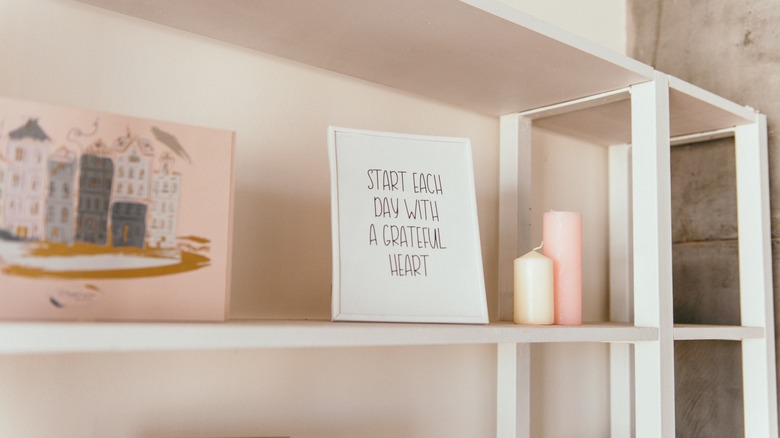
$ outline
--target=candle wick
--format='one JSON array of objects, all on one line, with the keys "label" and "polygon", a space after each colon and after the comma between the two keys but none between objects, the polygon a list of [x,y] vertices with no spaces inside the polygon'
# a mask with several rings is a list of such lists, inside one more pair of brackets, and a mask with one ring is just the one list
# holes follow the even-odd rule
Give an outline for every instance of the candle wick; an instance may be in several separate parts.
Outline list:
[{"label": "candle wick", "polygon": [[533,249],[534,251],[541,250],[543,246],[543,240],[540,245],[540,246],[537,247]]}]

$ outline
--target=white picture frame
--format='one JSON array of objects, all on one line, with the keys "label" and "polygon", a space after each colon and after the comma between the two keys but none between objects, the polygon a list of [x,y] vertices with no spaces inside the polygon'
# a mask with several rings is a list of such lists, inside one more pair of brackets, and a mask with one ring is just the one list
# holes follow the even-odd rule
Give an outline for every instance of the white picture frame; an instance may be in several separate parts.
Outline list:
[{"label": "white picture frame", "polygon": [[331,199],[333,252],[332,315],[334,321],[419,322],[487,324],[488,320],[470,140],[465,138],[424,136],[343,128],[330,126],[328,131],[332,194]]}]

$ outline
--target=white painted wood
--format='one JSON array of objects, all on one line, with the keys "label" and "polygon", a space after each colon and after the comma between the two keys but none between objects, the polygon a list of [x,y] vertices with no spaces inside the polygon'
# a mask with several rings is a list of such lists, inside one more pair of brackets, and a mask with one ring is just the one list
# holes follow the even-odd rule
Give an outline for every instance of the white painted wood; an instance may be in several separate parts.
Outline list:
[{"label": "white painted wood", "polygon": [[496,436],[499,438],[512,438],[517,436],[516,422],[517,420],[517,364],[516,360],[517,344],[511,344],[503,343],[497,345],[497,383],[496,387],[497,397],[497,419]]},{"label": "white painted wood", "polygon": [[633,436],[635,427],[634,396],[634,390],[633,345],[625,344],[610,344],[610,437],[615,438],[629,438]]},{"label": "white painted wood", "polygon": [[518,347],[516,355],[517,365],[516,373],[517,377],[517,394],[516,405],[517,419],[516,434],[517,438],[530,438],[531,433],[531,346],[527,342],[522,344],[514,344]]},{"label": "white painted wood", "polygon": [[308,0],[304,2],[269,1],[221,2],[207,0],[82,0],[87,3],[241,46],[498,116],[622,88],[652,78],[652,68],[544,23],[496,0],[371,0]]},{"label": "white painted wood", "polygon": [[736,145],[739,257],[741,309],[742,324],[764,328],[764,339],[746,339],[742,342],[745,437],[778,437],[778,430],[774,332],[772,268],[770,221],[766,117],[757,114],[757,121],[752,124],[736,127]]},{"label": "white painted wood", "polygon": [[[496,0],[373,0],[369,2],[360,0],[289,2],[217,2],[209,0],[80,0],[86,3],[249,48],[494,115],[525,111],[622,89],[652,78],[653,68],[612,52],[526,15]],[[735,126],[749,121],[744,118],[748,109],[678,79],[672,77],[671,110],[672,118],[671,131],[674,136]],[[540,126],[603,145],[630,143],[629,102],[614,103],[542,119]],[[442,50],[442,41],[447,41],[446,50]],[[464,29],[480,29],[465,33]]]},{"label": "white painted wood", "polygon": [[493,0],[459,0],[514,23],[518,25],[555,40],[597,57],[605,61],[628,70],[637,72],[649,78],[653,75],[652,68],[633,59],[616,53],[604,47],[581,38],[571,33],[530,16],[522,13],[515,8],[507,7],[504,3]]},{"label": "white painted wood", "polygon": [[532,120],[554,116],[601,106],[630,99],[630,93],[628,88],[619,89],[581,98],[531,110],[520,113],[521,116]]},{"label": "white painted wood", "polygon": [[702,132],[674,137],[671,138],[670,143],[671,146],[675,146],[686,145],[694,143],[703,142],[725,138],[733,137],[735,129],[733,128],[718,129],[720,130]]},{"label": "white painted wood", "polygon": [[640,342],[657,340],[656,328],[636,327],[625,324],[598,324],[578,326],[523,326],[510,323],[496,323],[488,325],[363,323],[286,320],[282,321],[234,321],[220,324],[166,323],[0,323],[0,354],[16,354],[70,352],[192,350],[225,349],[296,348],[428,345],[452,345],[518,343],[598,342]]},{"label": "white painted wood", "polygon": [[616,322],[633,322],[633,275],[632,226],[632,200],[631,145],[616,145],[609,148],[609,245],[610,271],[610,320]]},{"label": "white painted wood", "polygon": [[630,144],[631,137],[630,100],[621,100],[607,104],[535,120],[535,126],[599,145],[607,147],[617,144]]},{"label": "white painted wood", "polygon": [[[737,104],[713,93],[673,76],[669,76],[669,86],[672,94],[679,95],[689,96],[698,101],[711,107],[718,108],[741,118],[743,123],[753,121],[755,117],[755,110],[749,107]],[[699,118],[711,118],[713,114],[709,113],[707,114],[699,114]]]},{"label": "white painted wood", "polygon": [[497,438],[530,438],[530,378],[530,344],[501,343],[497,345]]},{"label": "white painted wood", "polygon": [[659,331],[659,341],[635,344],[636,400],[636,437],[675,437],[673,328],[672,313],[671,204],[670,184],[669,107],[668,76],[658,73],[654,81],[632,87],[632,174],[634,281],[634,317],[636,325],[656,327]]},{"label": "white painted wood", "polygon": [[[631,192],[631,145],[616,145],[609,148],[609,242],[610,276],[610,321],[629,323],[633,321],[632,243]],[[633,388],[633,351],[631,345],[619,344],[610,344],[610,428],[612,437],[632,437],[634,429]]]},{"label": "white painted wood", "polygon": [[759,339],[763,340],[765,331],[763,327],[734,326],[712,325],[685,325],[678,324],[674,326],[674,340],[726,340],[739,341],[747,339]]},{"label": "white painted wood", "polygon": [[513,321],[513,260],[531,249],[530,236],[531,214],[531,121],[523,118],[516,114],[511,114],[500,117],[499,185],[499,261],[499,321]]},{"label": "white painted wood", "polygon": [[[700,136],[704,133],[733,129],[736,125],[752,122],[752,109],[737,104],[673,77],[670,77],[670,83],[677,85],[670,90],[670,136],[675,137],[697,136],[694,141],[705,141]],[[583,105],[575,111],[550,111],[546,109],[526,111],[524,115],[535,118],[537,126],[598,144],[608,146],[616,144],[631,143],[630,101],[618,99],[620,95],[616,89],[614,98],[599,105]],[[570,108],[566,103],[549,107],[553,109],[559,106]],[[578,102],[589,102],[588,98],[580,98]],[[672,144],[686,141],[683,137]]]}]

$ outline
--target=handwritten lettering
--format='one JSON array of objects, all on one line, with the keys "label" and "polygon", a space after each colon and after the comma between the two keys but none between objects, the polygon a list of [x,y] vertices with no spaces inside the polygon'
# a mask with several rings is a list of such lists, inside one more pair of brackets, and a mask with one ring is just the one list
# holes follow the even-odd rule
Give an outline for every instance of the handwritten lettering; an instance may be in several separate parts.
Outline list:
[{"label": "handwritten lettering", "polygon": [[374,217],[393,218],[398,218],[399,214],[399,199],[395,198],[381,197],[374,197]]},{"label": "handwritten lettering", "polygon": [[388,247],[400,247],[426,249],[447,249],[442,240],[441,234],[441,230],[437,228],[413,226],[384,225],[382,231],[384,245]]},{"label": "handwritten lettering", "polygon": [[405,186],[404,179],[406,171],[387,170],[374,168],[367,171],[367,175],[369,179],[368,189],[371,190],[398,191],[396,190],[405,191]]},{"label": "handwritten lettering", "polygon": [[411,204],[404,198],[404,203],[407,219],[422,220],[439,221],[438,205],[437,202],[425,199],[420,199],[414,200]]},{"label": "handwritten lettering", "polygon": [[412,174],[413,178],[414,193],[443,194],[443,189],[441,179],[441,175],[428,173],[419,173],[415,172]]},{"label": "handwritten lettering", "polygon": [[[440,227],[400,224],[393,222],[402,221],[440,222],[439,204],[437,200],[427,198],[444,194],[441,174],[436,173],[376,168],[371,168],[366,170],[367,182],[366,188],[372,192],[395,192],[393,196],[372,196],[373,217],[384,223],[370,223],[368,231],[368,245],[389,248],[419,250],[447,250]],[[429,273],[429,254],[410,254],[393,252],[388,255],[390,275],[394,277],[427,277]],[[411,177],[411,181],[406,180]]]},{"label": "handwritten lettering", "polygon": [[419,276],[428,276],[428,269],[427,264],[429,255],[403,254],[389,254],[389,261],[391,276],[397,276],[401,277],[408,276],[414,277]]}]

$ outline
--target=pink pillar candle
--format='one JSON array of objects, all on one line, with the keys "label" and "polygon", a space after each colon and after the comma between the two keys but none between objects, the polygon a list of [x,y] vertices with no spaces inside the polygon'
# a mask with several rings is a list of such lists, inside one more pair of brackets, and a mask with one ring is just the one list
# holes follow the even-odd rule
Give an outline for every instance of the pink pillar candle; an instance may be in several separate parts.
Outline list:
[{"label": "pink pillar candle", "polygon": [[549,211],[543,214],[543,254],[553,260],[553,273],[555,312],[555,324],[568,325],[578,325],[582,323],[582,218],[580,212]]},{"label": "pink pillar candle", "polygon": [[537,252],[536,249],[514,260],[514,315],[513,319],[516,324],[553,324],[554,318],[553,270],[552,260]]}]

